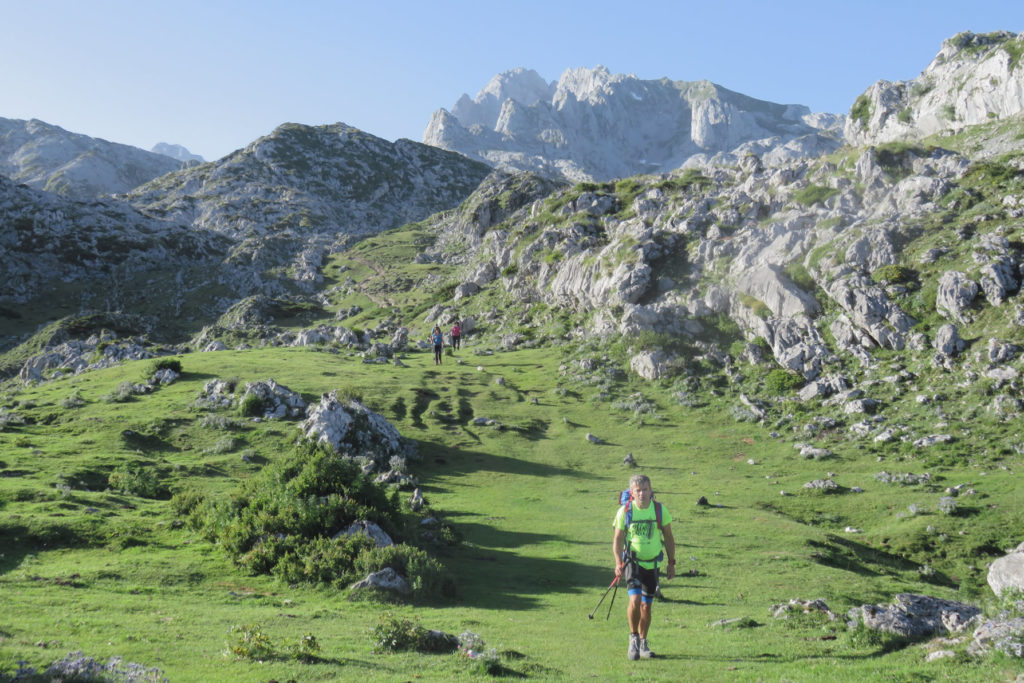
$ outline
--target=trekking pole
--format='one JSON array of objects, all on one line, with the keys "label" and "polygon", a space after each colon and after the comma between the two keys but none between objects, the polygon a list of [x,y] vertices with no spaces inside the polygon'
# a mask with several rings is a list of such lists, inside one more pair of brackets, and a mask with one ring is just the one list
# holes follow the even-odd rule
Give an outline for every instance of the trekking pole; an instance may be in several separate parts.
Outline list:
[{"label": "trekking pole", "polygon": [[610,619],[610,617],[614,603],[615,598],[617,593],[618,579],[617,578],[614,584],[616,589],[612,593],[612,598],[610,602],[607,615],[606,620]]},{"label": "trekking pole", "polygon": [[[618,575],[615,578],[606,590],[592,612],[588,615],[588,619],[593,620],[597,610],[609,592],[612,590],[613,586],[617,587],[619,579]],[[614,594],[613,596],[613,602],[614,600]]]}]

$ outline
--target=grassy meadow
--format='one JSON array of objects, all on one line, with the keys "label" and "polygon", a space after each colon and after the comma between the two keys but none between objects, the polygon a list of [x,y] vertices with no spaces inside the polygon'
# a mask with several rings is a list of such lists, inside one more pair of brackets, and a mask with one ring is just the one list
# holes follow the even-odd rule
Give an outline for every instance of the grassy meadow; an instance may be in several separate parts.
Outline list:
[{"label": "grassy meadow", "polygon": [[[812,680],[973,681],[1013,680],[1022,665],[1000,656],[974,661],[955,644],[956,656],[927,663],[924,657],[938,644],[902,643],[813,615],[773,619],[771,606],[795,598],[823,598],[836,614],[865,603],[887,603],[901,591],[965,600],[993,609],[985,583],[985,560],[1018,533],[1024,521],[1012,468],[959,458],[927,465],[910,454],[870,452],[838,430],[820,433],[812,442],[835,453],[825,461],[799,457],[792,427],[773,438],[767,428],[732,418],[729,399],[708,394],[698,406],[680,406],[669,387],[621,376],[599,388],[575,378],[558,347],[489,353],[474,341],[436,367],[428,352],[406,354],[403,366],[365,364],[354,354],[302,349],[256,349],[182,355],[179,381],[120,403],[109,398],[124,381],[140,381],[152,361],[140,361],[25,388],[6,387],[0,406],[25,420],[7,422],[0,436],[0,671],[10,677],[21,662],[38,669],[76,650],[103,662],[113,655],[159,669],[172,681],[482,680],[523,677],[536,680],[808,681]],[[352,597],[346,588],[286,584],[267,576],[251,576],[234,566],[223,549],[205,539],[178,516],[168,496],[185,488],[221,498],[292,448],[299,433],[297,421],[243,421],[230,431],[211,427],[193,401],[210,378],[273,379],[313,401],[334,388],[360,398],[420,445],[413,469],[432,513],[456,526],[463,542],[438,555],[457,585],[456,598],[403,603]],[[608,597],[588,620],[612,578],[611,523],[619,491],[636,470],[650,475],[658,498],[672,512],[680,577],[663,583],[664,601],[656,603],[650,641],[656,660],[627,662],[624,591]],[[405,618],[425,628],[478,634],[501,658],[497,677],[461,654],[387,653],[375,646],[375,627]],[[155,471],[162,494],[146,499],[110,489],[109,475],[123,465]],[[954,516],[938,512],[944,488],[968,481],[981,493]],[[927,468],[934,476],[931,485],[888,485],[874,478],[879,471],[920,473]],[[240,657],[228,652],[245,635],[268,640],[262,657]],[[838,493],[810,491],[803,484],[830,476],[842,487]],[[320,646],[314,657],[293,656],[298,644],[311,635]],[[639,391],[645,400],[641,411],[621,402]],[[637,459],[635,471],[621,464],[627,452]],[[501,424],[475,425],[481,416]]]}]

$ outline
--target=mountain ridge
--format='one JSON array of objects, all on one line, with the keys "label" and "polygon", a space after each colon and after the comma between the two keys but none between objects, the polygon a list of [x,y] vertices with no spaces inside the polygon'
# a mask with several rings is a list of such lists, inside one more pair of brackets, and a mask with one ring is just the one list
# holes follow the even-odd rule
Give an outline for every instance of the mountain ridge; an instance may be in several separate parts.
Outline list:
[{"label": "mountain ridge", "polygon": [[812,150],[834,151],[840,144],[841,115],[812,114],[806,106],[777,104],[746,96],[706,81],[641,80],[633,75],[613,74],[605,67],[567,69],[558,81],[546,85],[535,71],[518,68],[495,76],[473,100],[463,94],[451,111],[437,110],[422,136],[425,143],[459,151],[507,170],[530,170],[575,181],[604,180],[651,172],[669,172],[693,158],[697,161],[717,156],[721,162],[747,153],[743,145],[759,145],[760,152],[775,151],[774,157],[793,158],[798,152],[785,147],[805,140]]},{"label": "mountain ridge", "polygon": [[50,191],[79,199],[86,199],[127,191],[152,179],[181,168],[181,161],[126,145],[67,131],[57,126],[33,119],[28,121],[0,118],[0,173],[34,188]]}]

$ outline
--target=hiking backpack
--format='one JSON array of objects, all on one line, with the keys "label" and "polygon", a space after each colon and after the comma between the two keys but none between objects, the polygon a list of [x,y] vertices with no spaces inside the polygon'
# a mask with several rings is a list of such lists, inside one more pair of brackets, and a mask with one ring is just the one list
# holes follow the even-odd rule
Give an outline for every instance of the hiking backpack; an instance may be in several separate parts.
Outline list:
[{"label": "hiking backpack", "polygon": [[[620,494],[619,502],[620,506],[626,506],[624,522],[627,538],[632,519],[633,509],[632,503],[633,499],[631,489],[626,488]],[[658,531],[663,536],[662,511],[662,507],[660,503],[654,499],[652,493],[652,503],[655,507],[655,514]],[[664,558],[664,542],[662,542],[662,549],[659,554],[653,561],[660,563]],[[623,551],[624,555],[628,553],[628,543],[624,542],[623,547]]]}]

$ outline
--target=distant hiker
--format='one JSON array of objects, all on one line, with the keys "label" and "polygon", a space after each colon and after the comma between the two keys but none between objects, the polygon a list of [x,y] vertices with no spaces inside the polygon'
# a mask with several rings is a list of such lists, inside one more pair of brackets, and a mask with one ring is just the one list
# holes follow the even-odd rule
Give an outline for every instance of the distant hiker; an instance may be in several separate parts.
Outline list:
[{"label": "distant hiker", "polygon": [[453,350],[457,350],[460,348],[461,330],[461,324],[459,320],[455,320],[455,321],[451,329],[451,337]]},{"label": "distant hiker", "polygon": [[616,578],[624,579],[628,590],[627,617],[630,633],[627,655],[630,660],[654,657],[646,640],[652,617],[652,604],[659,587],[658,562],[667,557],[666,577],[671,580],[675,575],[675,546],[671,528],[672,518],[665,506],[654,500],[650,478],[639,473],[630,479],[628,497],[619,509],[613,522],[614,534],[613,547],[616,566],[615,572]]},{"label": "distant hiker", "polygon": [[443,340],[443,334],[440,329],[436,324],[431,335],[431,339],[434,349],[434,360],[436,366],[442,363]]}]

